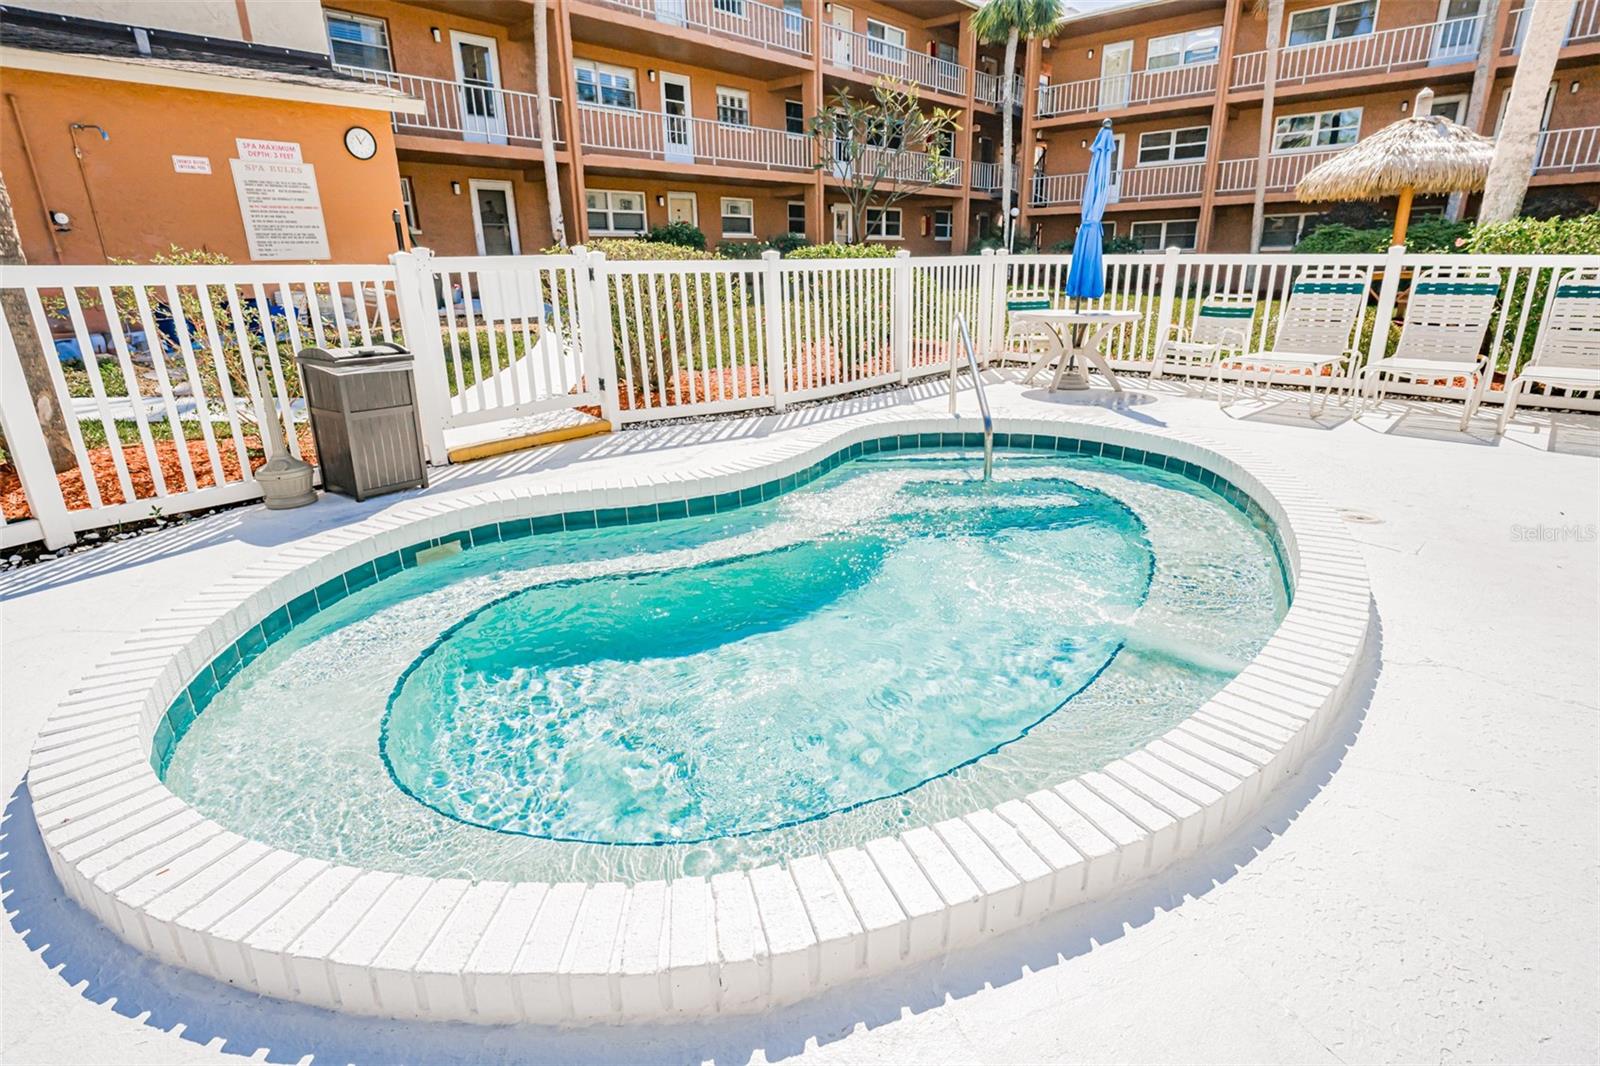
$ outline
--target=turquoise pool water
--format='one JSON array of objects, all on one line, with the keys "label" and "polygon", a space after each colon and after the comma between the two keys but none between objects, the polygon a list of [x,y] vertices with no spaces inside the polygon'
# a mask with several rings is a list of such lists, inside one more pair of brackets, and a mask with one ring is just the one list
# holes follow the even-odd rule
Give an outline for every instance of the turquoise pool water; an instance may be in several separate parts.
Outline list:
[{"label": "turquoise pool water", "polygon": [[1191,479],[1145,466],[1077,455],[1002,453],[994,482],[979,482],[972,456],[934,451],[863,456],[773,500],[720,513],[490,544],[387,577],[297,624],[230,679],[178,743],[164,774],[174,791],[237,832],[319,857],[438,876],[626,878],[712,871],[862,840],[1018,795],[1114,759],[1190,714],[1266,641],[1286,602],[1270,540],[1236,508]]}]

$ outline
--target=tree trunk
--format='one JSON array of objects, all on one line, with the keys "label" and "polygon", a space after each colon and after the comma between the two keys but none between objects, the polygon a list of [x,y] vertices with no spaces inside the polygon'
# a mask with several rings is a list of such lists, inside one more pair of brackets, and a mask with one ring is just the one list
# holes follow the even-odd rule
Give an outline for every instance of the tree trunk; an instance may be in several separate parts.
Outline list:
[{"label": "tree trunk", "polygon": [[[1483,119],[1494,84],[1495,66],[1501,43],[1498,31],[1501,0],[1484,0],[1480,12],[1480,36],[1473,79],[1466,113],[1463,117],[1463,126],[1476,133],[1480,133]],[[1449,196],[1446,209],[1446,218],[1453,222],[1461,220],[1468,194],[1454,191]]]},{"label": "tree trunk", "polygon": [[[77,465],[63,412],[49,374],[48,358],[54,358],[54,352],[46,353],[34,328],[31,312],[23,292],[14,288],[0,289],[0,305],[3,309],[33,404],[55,471],[61,473],[76,469]],[[26,265],[11,201],[2,174],[0,177],[0,264],[11,266]],[[85,353],[86,368],[92,373],[98,371],[91,353]]]},{"label": "tree trunk", "polygon": [[548,0],[534,0],[534,34],[539,120],[539,135],[551,230],[555,245],[565,247],[567,243],[558,179],[554,137],[554,114],[550,94],[550,71],[548,37]]},{"label": "tree trunk", "polygon": [[1565,32],[1570,22],[1576,0],[1541,0],[1527,5],[1523,11],[1529,20],[1504,112],[1478,218],[1480,224],[1511,220],[1519,214],[1536,158],[1545,101]]},{"label": "tree trunk", "polygon": [[1009,253],[1013,239],[1012,231],[1012,171],[1011,164],[1013,149],[1014,70],[1019,41],[1019,30],[1013,26],[1007,38],[1002,75],[1004,79],[1002,90],[1002,148],[1000,156],[1000,165],[1002,169],[1002,240]]},{"label": "tree trunk", "polygon": [[1266,181],[1274,128],[1275,88],[1283,23],[1284,7],[1283,0],[1271,0],[1268,5],[1262,107],[1255,167],[1250,250],[1253,255],[1259,253],[1263,236]]}]

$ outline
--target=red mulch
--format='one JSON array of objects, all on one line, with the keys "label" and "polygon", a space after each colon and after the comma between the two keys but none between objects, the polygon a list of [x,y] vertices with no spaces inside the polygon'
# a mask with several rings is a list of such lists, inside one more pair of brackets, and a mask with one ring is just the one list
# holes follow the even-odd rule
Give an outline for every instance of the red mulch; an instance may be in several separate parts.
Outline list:
[{"label": "red mulch", "polygon": [[[104,504],[125,503],[116,471],[111,447],[103,446],[88,451],[94,478]],[[154,505],[160,506],[147,456],[142,444],[124,445],[122,451],[136,499],[150,499]],[[14,521],[32,516],[13,463],[0,464],[0,506],[7,521]],[[186,490],[177,448],[173,441],[157,440],[154,445],[169,495]],[[57,476],[68,510],[89,508],[90,504],[80,471],[75,468]],[[197,487],[211,487],[217,484],[203,440],[187,441],[189,456]],[[217,439],[217,446],[225,484],[244,480],[233,439]],[[260,437],[245,435],[251,471],[265,463]],[[317,461],[310,427],[301,426],[299,430],[302,457],[311,464]]]}]

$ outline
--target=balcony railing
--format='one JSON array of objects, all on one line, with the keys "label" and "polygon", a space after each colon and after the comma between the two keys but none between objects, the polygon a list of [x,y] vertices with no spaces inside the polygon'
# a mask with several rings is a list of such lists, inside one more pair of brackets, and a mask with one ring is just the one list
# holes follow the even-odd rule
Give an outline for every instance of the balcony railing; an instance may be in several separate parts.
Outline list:
[{"label": "balcony railing", "polygon": [[[1600,42],[1600,0],[1580,0],[1575,9],[1562,45],[1586,44]],[[1523,6],[1512,11],[1501,50],[1502,54],[1512,54],[1521,50],[1527,7]]]},{"label": "balcony railing", "polygon": [[[976,99],[980,103],[997,107],[1001,105],[1004,80],[1001,76],[979,71],[975,73],[974,91]],[[1020,75],[1013,75],[1013,104],[1020,104],[1024,95],[1024,83]]]},{"label": "balcony railing", "polygon": [[1111,110],[1214,93],[1217,82],[1217,63],[1206,63],[1134,72],[1127,74],[1046,85],[1039,90],[1037,117],[1048,117]]},{"label": "balcony railing", "polygon": [[596,106],[581,106],[578,110],[581,143],[585,150],[674,162],[737,166],[807,172],[814,169],[814,145],[811,137],[773,128],[726,124],[712,120],[667,115],[655,112]]},{"label": "balcony railing", "polygon": [[[1002,172],[999,163],[975,161],[971,163],[971,188],[997,196],[1002,190]],[[1016,164],[1011,164],[1012,188],[1020,194],[1019,171]]]},{"label": "balcony railing", "polygon": [[[852,160],[843,157],[849,149],[843,150],[826,164],[827,173],[842,180],[852,176],[881,172],[886,179],[907,182],[927,181],[933,173],[931,158],[924,152],[866,147]],[[932,183],[939,187],[959,187],[964,179],[964,160],[944,156],[939,158],[946,164],[943,180]]]},{"label": "balcony railing", "polygon": [[[1111,203],[1132,203],[1184,198],[1199,196],[1203,186],[1204,162],[1193,162],[1124,169],[1115,176],[1108,192]],[[1034,180],[1032,204],[1036,206],[1071,205],[1082,202],[1087,175],[1085,171],[1069,174],[1037,175]]]},{"label": "balcony railing", "polygon": [[1600,126],[1548,130],[1541,133],[1535,162],[1535,173],[1569,173],[1600,168]]},{"label": "balcony railing", "polygon": [[[1322,162],[1337,155],[1345,148],[1330,150],[1271,155],[1267,157],[1265,190],[1276,193],[1292,191],[1309,171]],[[1252,157],[1221,161],[1218,168],[1217,189],[1218,194],[1237,194],[1254,192],[1258,159]]]},{"label": "balcony railing", "polygon": [[[538,95],[529,93],[416,75],[340,65],[335,66],[339,72],[400,91],[426,105],[424,115],[394,113],[390,120],[396,133],[446,137],[470,142],[538,146],[540,137]],[[559,114],[559,99],[551,98],[555,144],[563,143]]]},{"label": "balcony railing", "polygon": [[[1287,47],[1279,52],[1277,83],[1281,85],[1294,85],[1356,74],[1380,74],[1421,67],[1449,65],[1475,60],[1483,20],[1475,17],[1401,27],[1333,41]],[[1260,88],[1264,85],[1267,52],[1259,51],[1234,56],[1230,86],[1235,91]]]},{"label": "balcony railing", "polygon": [[923,88],[953,96],[966,95],[968,70],[960,64],[915,52],[879,39],[831,25],[823,25],[821,38],[823,59],[833,66],[917,84]]},{"label": "balcony railing", "polygon": [[811,19],[798,13],[754,0],[594,0],[604,5],[617,8],[671,26],[681,26],[739,40],[765,48],[808,57],[811,53]]}]

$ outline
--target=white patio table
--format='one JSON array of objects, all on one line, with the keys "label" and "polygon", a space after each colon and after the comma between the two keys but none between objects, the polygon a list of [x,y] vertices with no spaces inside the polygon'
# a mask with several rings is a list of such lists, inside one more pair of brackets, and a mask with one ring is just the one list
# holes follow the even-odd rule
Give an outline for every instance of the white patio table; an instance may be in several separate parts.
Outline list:
[{"label": "white patio table", "polygon": [[[1032,324],[1045,327],[1040,331],[1051,343],[1029,368],[1023,380],[1030,383],[1039,370],[1055,361],[1056,368],[1050,389],[1080,390],[1089,388],[1088,366],[1092,365],[1103,374],[1114,391],[1121,392],[1120,382],[1097,349],[1107,329],[1140,318],[1137,311],[1043,309],[1013,311],[1013,332],[1018,326]],[[1081,339],[1075,344],[1071,337],[1081,331]]]}]

